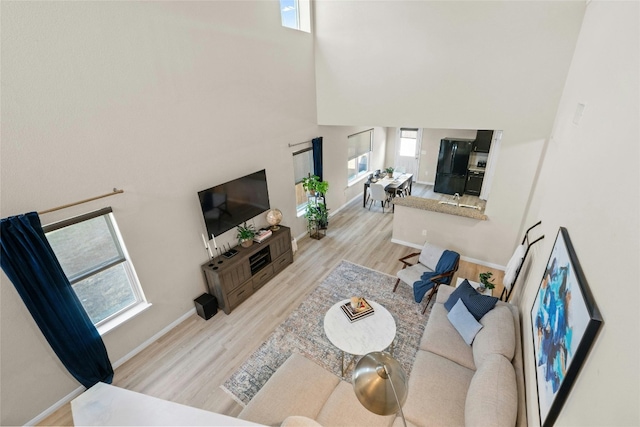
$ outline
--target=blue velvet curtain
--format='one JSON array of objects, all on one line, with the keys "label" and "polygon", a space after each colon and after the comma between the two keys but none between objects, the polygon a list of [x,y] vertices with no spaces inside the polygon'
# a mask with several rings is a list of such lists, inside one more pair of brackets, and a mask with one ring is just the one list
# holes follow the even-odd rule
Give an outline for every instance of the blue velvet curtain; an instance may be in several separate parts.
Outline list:
[{"label": "blue velvet curtain", "polygon": [[0,239],[0,265],[15,287],[35,321],[54,351],[68,371],[84,386],[88,388],[99,382],[111,383],[113,376],[113,370],[101,337],[80,303],[45,236],[37,213],[33,212],[26,214],[2,219]]},{"label": "blue velvet curtain", "polygon": [[323,137],[319,137],[312,139],[314,175],[318,176],[321,182],[323,179],[323,172],[322,149],[322,145]]}]

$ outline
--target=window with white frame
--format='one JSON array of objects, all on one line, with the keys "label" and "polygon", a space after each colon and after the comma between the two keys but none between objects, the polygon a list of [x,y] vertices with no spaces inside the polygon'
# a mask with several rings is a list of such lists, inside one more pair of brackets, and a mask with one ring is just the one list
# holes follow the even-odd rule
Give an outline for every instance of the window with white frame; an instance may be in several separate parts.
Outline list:
[{"label": "window with white frame", "polygon": [[111,208],[105,208],[100,210],[43,227],[45,235],[58,259],[64,272],[71,284],[73,289],[93,323],[102,333],[109,329],[99,329],[108,323],[119,324],[118,319],[123,320],[149,306],[147,302],[117,226]]},{"label": "window with white frame", "polygon": [[398,153],[401,156],[411,157],[415,157],[416,153],[417,144],[418,138],[418,129],[414,128],[400,128],[400,145]]},{"label": "window with white frame", "polygon": [[348,136],[348,143],[347,170],[348,184],[351,184],[369,172],[370,159],[371,155],[373,134],[373,129],[372,129]]},{"label": "window with white frame", "polygon": [[295,190],[296,200],[296,209],[299,216],[304,214],[308,201],[307,196],[302,184],[304,178],[314,175],[313,148],[307,148],[293,153]]},{"label": "window with white frame", "polygon": [[280,0],[280,9],[282,26],[306,32],[310,32],[310,0]]}]

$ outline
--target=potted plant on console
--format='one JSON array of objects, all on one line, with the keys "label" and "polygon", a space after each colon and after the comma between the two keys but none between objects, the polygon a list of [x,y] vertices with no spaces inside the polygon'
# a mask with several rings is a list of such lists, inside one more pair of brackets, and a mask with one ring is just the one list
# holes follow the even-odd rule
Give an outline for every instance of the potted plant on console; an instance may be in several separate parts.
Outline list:
[{"label": "potted plant on console", "polygon": [[241,225],[237,226],[237,236],[239,243],[242,247],[249,247],[253,244],[253,240],[256,234],[256,231],[253,225],[251,224],[248,225],[246,221]]},{"label": "potted plant on console", "polygon": [[328,226],[328,210],[325,203],[325,195],[328,190],[329,184],[325,181],[321,181],[319,177],[315,175],[303,179],[303,189],[308,192],[308,202],[306,208],[305,217],[307,220],[307,228],[311,237],[317,239],[324,237],[320,230],[326,230]]}]

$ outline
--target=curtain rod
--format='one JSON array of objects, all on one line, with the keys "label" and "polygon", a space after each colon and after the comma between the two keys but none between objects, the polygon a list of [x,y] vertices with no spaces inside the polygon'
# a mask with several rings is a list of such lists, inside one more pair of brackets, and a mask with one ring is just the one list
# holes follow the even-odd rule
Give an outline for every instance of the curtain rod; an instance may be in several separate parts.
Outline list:
[{"label": "curtain rod", "polygon": [[103,198],[118,194],[124,193],[124,190],[115,188],[114,187],[113,192],[94,197],[86,199],[76,202],[63,205],[53,208],[41,211],[38,211],[39,216],[40,215],[60,210],[92,201]]},{"label": "curtain rod", "polygon": [[348,135],[348,137],[352,137],[363,133],[373,131],[374,129],[375,128],[371,128],[369,129],[354,133],[355,134]]},{"label": "curtain rod", "polygon": [[288,146],[291,147],[308,143],[312,143],[312,140],[307,140],[309,141],[306,141],[298,143],[293,144],[289,143]]}]

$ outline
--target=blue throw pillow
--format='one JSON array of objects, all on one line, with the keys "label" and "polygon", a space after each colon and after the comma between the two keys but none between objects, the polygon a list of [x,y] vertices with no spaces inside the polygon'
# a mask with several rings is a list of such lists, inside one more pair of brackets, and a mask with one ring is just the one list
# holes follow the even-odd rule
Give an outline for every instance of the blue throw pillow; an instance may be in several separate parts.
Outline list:
[{"label": "blue throw pillow", "polygon": [[450,311],[460,298],[468,310],[474,317],[478,321],[489,311],[494,308],[494,307],[499,298],[479,294],[469,283],[468,280],[465,279],[450,296],[444,305],[447,310]]},{"label": "blue throw pillow", "polygon": [[457,302],[449,312],[447,317],[451,323],[459,333],[467,344],[471,345],[476,335],[483,327],[473,316],[468,310],[461,299],[458,299]]}]

